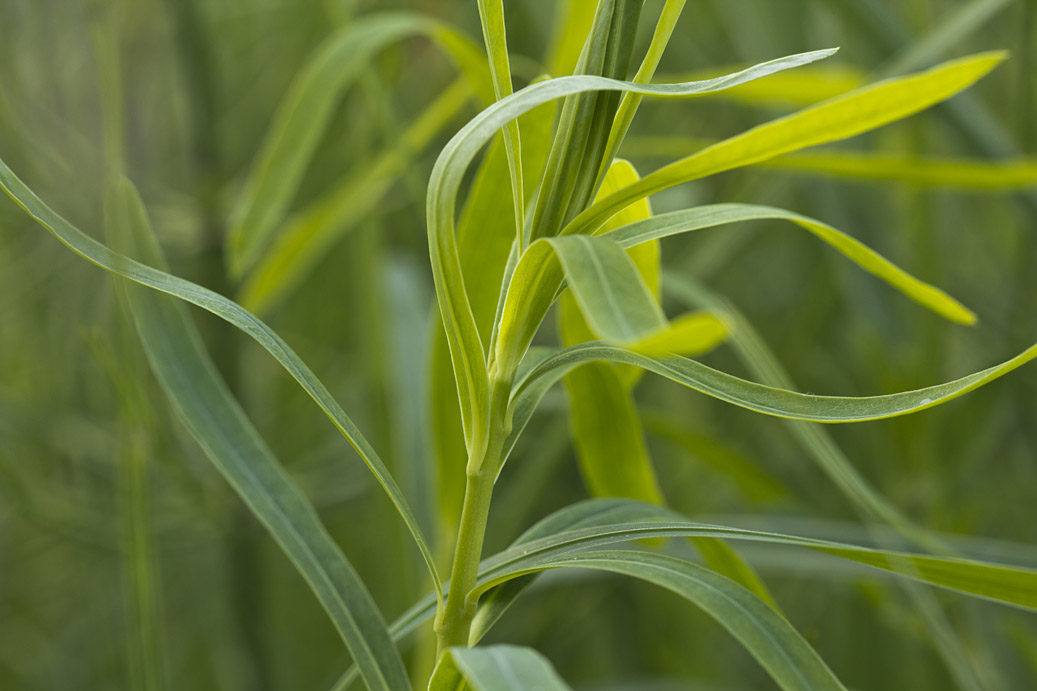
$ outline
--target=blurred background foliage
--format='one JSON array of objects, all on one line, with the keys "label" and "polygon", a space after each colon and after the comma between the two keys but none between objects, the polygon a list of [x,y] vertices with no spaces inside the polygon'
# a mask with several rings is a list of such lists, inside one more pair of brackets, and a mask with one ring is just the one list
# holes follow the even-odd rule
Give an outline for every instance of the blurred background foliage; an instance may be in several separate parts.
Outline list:
[{"label": "blurred background foliage", "polygon": [[[2,689],[117,689],[134,687],[129,651],[144,644],[160,648],[170,689],[328,689],[348,663],[340,641],[307,587],[188,437],[156,386],[107,276],[68,252],[5,199],[0,201],[0,679]],[[57,211],[100,238],[105,179],[119,159],[141,190],[176,273],[235,297],[221,250],[243,182],[291,80],[322,40],[360,15],[392,8],[428,13],[479,37],[476,3],[441,0],[4,0],[0,5],[0,154]],[[656,212],[717,201],[770,203],[830,222],[965,302],[981,316],[974,329],[947,324],[861,273],[809,236],[774,221],[667,240],[665,270],[704,282],[744,312],[803,391],[862,395],[922,387],[1000,362],[1035,341],[1037,186],[985,190],[928,177],[901,163],[869,180],[791,163],[726,173],[657,195]],[[918,116],[839,146],[850,152],[997,162],[1037,156],[1037,1],[932,0],[696,0],[689,2],[659,71],[672,80],[816,48],[842,46],[830,61],[717,97],[644,103],[622,155],[646,172],[699,146],[877,77],[925,68],[940,60],[998,47],[1011,50],[1012,60],[967,93]],[[432,299],[423,216],[426,179],[439,146],[479,108],[474,99],[458,105],[421,150],[409,151],[363,217],[342,222],[344,232],[298,286],[262,315],[310,364],[383,453],[427,525],[434,525],[436,495],[423,393]],[[864,477],[903,513],[932,531],[971,537],[950,540],[967,553],[1037,565],[1037,519],[1037,379],[1026,369],[958,401],[908,418],[833,428],[831,435]],[[778,420],[753,415],[650,377],[637,389],[661,486],[672,506],[693,517],[852,541],[870,541],[857,513]],[[771,681],[715,623],[669,594],[632,581],[573,574],[542,579],[489,637],[536,646],[579,689],[771,688]],[[215,359],[249,414],[361,572],[389,620],[423,594],[428,585],[404,529],[345,441],[267,355],[217,320],[195,311]],[[850,688],[946,689],[953,684],[929,631],[904,591],[870,571],[785,549],[743,548],[791,619]],[[409,39],[379,54],[337,107],[292,207],[301,210],[339,183],[358,184],[456,77],[456,68],[425,39]],[[504,471],[491,520],[488,551],[500,549],[542,514],[587,496],[568,439],[564,397],[555,391]],[[1037,621],[1003,607],[936,593],[989,688],[1033,688],[1037,681]],[[511,0],[505,3],[517,87],[542,73],[566,2]],[[136,588],[153,588],[160,640],[143,640],[126,604]],[[721,348],[706,361],[729,372],[748,375],[729,349]],[[142,565],[126,562],[136,538],[154,558]],[[653,22],[644,20],[642,53]]]}]

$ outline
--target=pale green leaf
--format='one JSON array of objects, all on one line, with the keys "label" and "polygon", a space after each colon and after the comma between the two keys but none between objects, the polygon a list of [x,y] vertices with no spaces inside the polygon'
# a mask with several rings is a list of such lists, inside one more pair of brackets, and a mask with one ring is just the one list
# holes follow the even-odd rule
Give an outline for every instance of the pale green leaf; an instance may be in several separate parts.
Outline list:
[{"label": "pale green leaf", "polygon": [[974,314],[944,292],[915,278],[855,239],[824,223],[792,212],[765,206],[734,204],[714,204],[656,216],[607,233],[604,237],[611,237],[623,246],[630,247],[642,242],[727,223],[759,219],[778,219],[790,221],[810,232],[865,270],[881,279],[913,300],[942,316],[957,323],[970,324],[977,320]]},{"label": "pale green leaf", "polygon": [[644,177],[641,181],[592,205],[569,223],[562,234],[592,232],[620,210],[633,202],[670,187],[724,171],[753,164],[784,154],[821,144],[851,137],[914,114],[950,97],[969,86],[985,75],[1006,58],[1004,52],[991,52],[951,61],[924,72],[877,83],[759,126],[664,167]]},{"label": "pale green leaf", "polygon": [[458,79],[441,93],[406,130],[389,150],[380,155],[369,167],[349,171],[324,194],[287,219],[274,235],[270,245],[264,248],[254,268],[244,280],[237,298],[243,307],[258,315],[266,313],[300,284],[313,268],[344,235],[377,210],[378,205],[424,149],[451,121],[471,99],[472,91],[467,79]]},{"label": "pale green leaf", "polygon": [[427,200],[427,216],[430,258],[440,312],[446,334],[457,387],[466,438],[471,445],[472,429],[481,428],[488,404],[489,383],[486,368],[486,356],[465,288],[454,230],[456,200],[467,170],[481,148],[508,122],[540,105],[571,94],[604,90],[628,90],[651,95],[688,96],[726,88],[785,69],[812,62],[832,54],[830,50],[792,56],[762,64],[736,74],[700,83],[669,85],[638,85],[599,77],[585,76],[558,78],[533,84],[487,108],[457,133],[441,152],[431,175]]},{"label": "pale green leaf", "polygon": [[437,42],[464,71],[476,89],[486,91],[489,86],[482,53],[470,40],[447,25],[417,14],[387,13],[370,16],[353,22],[324,41],[298,74],[281,104],[250,173],[235,215],[233,226],[227,239],[229,268],[234,277],[240,277],[252,267],[266,246],[292,200],[315,148],[324,132],[342,92],[367,69],[374,54],[389,45],[411,35],[422,34]]},{"label": "pale green leaf", "polygon": [[[497,100],[513,94],[513,90],[505,27],[503,0],[479,0],[478,5],[484,41],[489,59],[494,90]],[[520,125],[517,120],[508,123],[503,132],[512,190],[512,201],[515,217],[515,237],[521,239],[524,225],[525,195],[523,188],[522,159]]]},{"label": "pale green leaf", "polygon": [[571,688],[562,680],[546,658],[530,648],[507,645],[495,645],[484,647],[466,648],[454,647],[446,651],[429,686],[429,691],[459,691],[466,688],[475,691],[567,691]]},{"label": "pale green leaf", "polygon": [[[997,161],[987,161],[978,159],[925,157],[895,153],[823,149],[785,155],[757,163],[754,167],[778,171],[884,182],[899,182],[921,187],[952,187],[977,191],[1006,191],[1037,186],[1037,160],[1026,158]],[[647,135],[629,138],[623,150],[629,156],[671,158],[675,155],[688,155],[712,145],[716,142],[691,137],[659,135]]]}]

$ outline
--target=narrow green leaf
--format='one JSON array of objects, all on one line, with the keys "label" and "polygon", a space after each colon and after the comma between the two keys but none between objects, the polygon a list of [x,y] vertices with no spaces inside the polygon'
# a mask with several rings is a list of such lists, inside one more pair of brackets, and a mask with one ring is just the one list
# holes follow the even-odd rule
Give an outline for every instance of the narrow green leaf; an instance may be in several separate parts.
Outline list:
[{"label": "narrow green leaf", "polygon": [[[478,0],[478,6],[484,40],[489,58],[494,91],[497,101],[512,94],[513,90],[507,44],[503,4],[503,0]],[[524,226],[525,196],[523,185],[521,138],[519,121],[515,120],[507,124],[503,132],[505,149],[508,161],[512,192],[512,201],[515,217],[515,237],[521,242]]]},{"label": "narrow green leaf", "polygon": [[206,288],[127,258],[114,252],[76,228],[41,201],[4,163],[0,160],[0,187],[29,215],[75,253],[112,273],[201,307],[241,329],[272,355],[319,406],[358,453],[389,497],[405,522],[425,560],[434,583],[437,595],[441,596],[442,588],[428,544],[405,498],[377,453],[327,389],[291,348],[263,322],[232,301]]},{"label": "narrow green leaf", "polygon": [[341,94],[368,66],[373,55],[388,45],[415,34],[425,35],[441,46],[463,70],[475,89],[485,95],[490,93],[484,58],[479,50],[470,40],[447,25],[417,14],[385,13],[357,20],[325,40],[318,48],[297,76],[280,106],[251,171],[238,207],[232,229],[227,239],[229,267],[232,275],[239,278],[252,267],[267,244],[292,200],[314,150],[325,130]]},{"label": "narrow green leaf", "polygon": [[569,691],[570,687],[558,675],[548,660],[531,648],[503,645],[485,647],[465,648],[450,648],[445,654],[429,686],[429,691],[457,691],[465,688],[477,691]]},{"label": "narrow green leaf", "polygon": [[735,168],[750,165],[787,153],[821,144],[851,137],[914,114],[950,97],[969,86],[985,75],[1007,57],[1002,51],[981,54],[948,62],[927,71],[902,78],[886,80],[759,126],[664,167],[646,176],[639,182],[596,203],[576,217],[561,233],[567,234],[592,232],[621,209],[633,202],[672,186]]},{"label": "narrow green leaf", "polygon": [[[773,107],[808,106],[836,97],[863,86],[868,82],[868,74],[852,66],[828,63],[790,72],[781,73],[727,90],[709,95],[710,100],[727,101],[756,106]],[[734,67],[712,67],[702,70],[659,77],[661,82],[680,82],[713,77],[731,71]]]},{"label": "narrow green leaf", "polygon": [[[976,191],[1006,191],[1037,186],[1037,160],[1026,158],[998,161],[988,161],[975,159],[922,157],[895,153],[855,151],[840,149],[788,154],[755,164],[755,167],[779,171],[885,182],[897,182],[923,187],[952,187]],[[675,155],[688,155],[711,145],[716,142],[681,136],[639,136],[628,139],[623,151],[630,156],[669,158]]]},{"label": "narrow green leaf", "polygon": [[714,204],[656,216],[604,234],[623,246],[630,247],[644,241],[655,240],[672,235],[707,228],[726,223],[760,219],[780,219],[792,222],[808,231],[838,251],[860,267],[884,281],[908,297],[947,319],[961,324],[973,324],[977,319],[972,312],[941,290],[915,278],[855,239],[817,220],[784,210],[765,206],[734,204]]},{"label": "narrow green leaf", "polygon": [[[177,300],[131,284],[127,286],[128,301],[138,332],[153,369],[175,409],[201,447],[301,573],[338,629],[369,688],[402,691],[410,688],[405,669],[375,603],[357,574],[319,519],[313,507],[294,484],[244,414],[215,369],[191,320]],[[141,202],[130,184],[123,179],[109,197],[112,231],[125,245],[136,246],[151,261],[162,263]],[[125,257],[115,258],[126,273],[135,269]]]},{"label": "narrow green leaf", "polygon": [[[650,83],[653,77],[667,45],[683,10],[686,0],[666,0],[656,25],[651,42],[644,58],[632,81],[636,83]],[[610,172],[615,158],[629,129],[643,96],[627,92],[622,98],[612,123],[604,155],[598,173],[599,183],[606,179],[606,174]],[[595,198],[602,196],[600,187]]]},{"label": "narrow green leaf", "polygon": [[[500,139],[492,144],[476,171],[457,228],[458,258],[465,277],[474,286],[504,286],[509,258],[516,245],[514,235],[499,219],[513,201],[508,192],[510,168]],[[442,322],[437,316],[432,327],[428,391],[431,428],[431,446],[435,452],[441,515],[451,532],[458,523],[464,492],[464,471],[467,457],[466,444],[454,374]],[[530,193],[534,192],[548,151],[554,115],[553,104],[545,104],[520,117],[520,126],[527,139],[522,150],[524,183],[523,189]],[[468,297],[475,322],[486,346],[495,331],[492,327],[499,298],[496,290],[470,290]]]},{"label": "narrow green leaf", "polygon": [[733,581],[699,565],[660,554],[614,550],[573,554],[537,563],[536,569],[571,568],[586,568],[611,572],[647,581],[668,589],[695,604],[729,631],[764,668],[782,689],[791,690],[845,689],[824,662],[787,620],[760,599]]},{"label": "narrow green leaf", "polygon": [[607,361],[634,364],[707,395],[763,414],[790,419],[829,423],[840,423],[883,419],[909,414],[940,405],[982,386],[1037,358],[1037,345],[1032,346],[1017,356],[1000,364],[953,381],[921,389],[891,394],[859,397],[827,396],[800,393],[758,384],[724,373],[692,360],[675,356],[663,359],[647,357],[617,346],[591,343],[566,349],[540,363],[518,385],[511,401],[514,407],[526,396],[543,395],[545,383],[555,381],[574,367],[589,361]]},{"label": "narrow green leaf", "polygon": [[593,499],[563,509],[548,517],[508,549],[484,561],[480,583],[470,598],[505,581],[503,574],[526,574],[533,565],[585,549],[598,549],[610,544],[648,538],[701,536],[729,540],[747,540],[810,548],[895,574],[901,577],[1029,610],[1037,610],[1037,570],[1028,568],[967,559],[900,552],[776,533],[695,523],[664,507],[623,499]]},{"label": "narrow green leaf", "polygon": [[349,171],[321,197],[287,219],[273,236],[271,244],[263,249],[254,269],[246,276],[237,298],[243,307],[258,315],[267,313],[301,283],[313,268],[343,236],[372,214],[401,176],[435,137],[445,128],[470,100],[472,91],[467,79],[458,79],[442,92],[405,131],[393,147],[378,157],[369,168]]},{"label": "narrow green leaf", "polygon": [[[477,588],[467,596],[473,600],[518,578],[527,581],[547,563],[584,550],[598,549],[613,544],[653,538],[698,536],[727,540],[740,540],[813,549],[889,572],[897,576],[1000,603],[1037,611],[1037,569],[965,559],[902,553],[818,539],[693,522],[664,507],[622,499],[593,499],[568,506],[546,517],[528,530],[507,549],[483,561]],[[435,613],[435,599],[430,595],[410,608],[389,628],[396,641],[412,632]],[[343,681],[355,678],[355,669],[343,675]],[[346,687],[339,683],[335,691]]]}]

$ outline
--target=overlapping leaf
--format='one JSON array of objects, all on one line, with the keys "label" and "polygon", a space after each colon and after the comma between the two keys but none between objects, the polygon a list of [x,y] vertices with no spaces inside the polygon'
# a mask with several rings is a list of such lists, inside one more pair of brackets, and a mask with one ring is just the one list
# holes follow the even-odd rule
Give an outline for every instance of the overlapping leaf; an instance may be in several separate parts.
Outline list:
[{"label": "overlapping leaf", "polygon": [[41,201],[4,163],[0,160],[0,187],[28,214],[74,252],[91,262],[117,275],[198,306],[229,322],[246,333],[273,356],[319,406],[362,458],[403,518],[425,560],[436,587],[437,594],[442,591],[428,544],[405,498],[377,453],[327,389],[291,348],[264,323],[232,301],[206,288],[132,260],[114,252],[76,228]]},{"label": "overlapping leaf", "polygon": [[251,172],[237,210],[234,225],[227,239],[230,271],[236,278],[252,267],[266,246],[293,197],[314,150],[325,130],[342,91],[363,72],[374,54],[388,45],[415,34],[425,35],[440,44],[465,73],[476,89],[482,91],[484,98],[492,94],[481,51],[466,37],[447,25],[421,15],[402,13],[387,13],[372,16],[353,22],[324,42],[296,78],[280,107]]},{"label": "overlapping leaf", "polygon": [[[343,553],[318,518],[315,510],[277,461],[225,385],[211,361],[192,322],[177,299],[132,284],[127,287],[127,297],[137,330],[153,369],[175,409],[206,454],[294,564],[333,621],[370,689],[402,691],[410,687],[404,666],[372,597]],[[151,261],[162,263],[140,200],[127,181],[120,182],[110,195],[111,231],[121,246],[135,247]],[[135,271],[127,258],[116,256],[113,263],[126,274]]]}]

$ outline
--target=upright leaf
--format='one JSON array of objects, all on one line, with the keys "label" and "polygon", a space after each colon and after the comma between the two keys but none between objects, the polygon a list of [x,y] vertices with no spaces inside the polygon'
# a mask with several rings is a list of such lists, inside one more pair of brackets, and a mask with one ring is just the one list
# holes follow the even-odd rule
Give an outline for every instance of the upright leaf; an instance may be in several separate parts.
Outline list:
[{"label": "upright leaf", "polygon": [[280,106],[251,171],[238,207],[232,229],[227,239],[229,267],[233,276],[240,277],[252,267],[266,246],[293,198],[314,150],[326,128],[340,95],[368,66],[373,55],[386,46],[414,34],[424,34],[442,46],[464,71],[477,90],[488,84],[480,51],[464,36],[445,24],[417,14],[386,13],[361,19],[351,23],[321,44],[296,78]]}]

